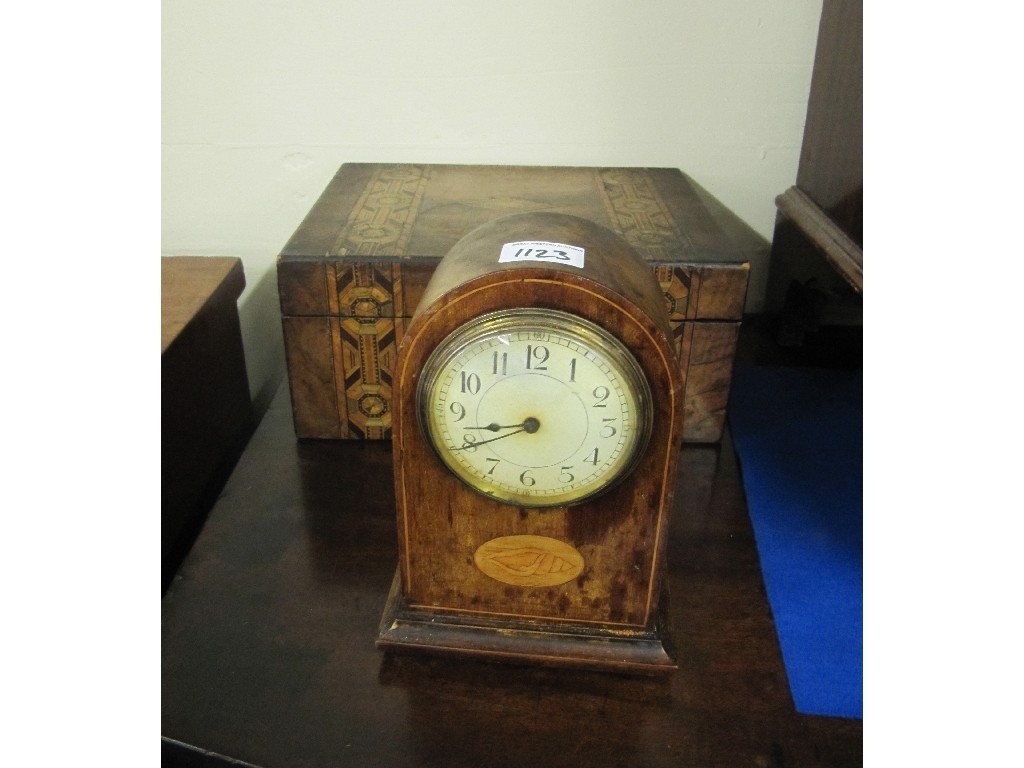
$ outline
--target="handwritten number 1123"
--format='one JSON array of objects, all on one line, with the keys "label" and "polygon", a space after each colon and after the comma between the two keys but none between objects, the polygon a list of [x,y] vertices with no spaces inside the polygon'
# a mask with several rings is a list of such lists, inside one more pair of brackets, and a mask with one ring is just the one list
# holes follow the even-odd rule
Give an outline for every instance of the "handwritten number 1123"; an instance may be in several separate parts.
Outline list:
[{"label": "handwritten number 1123", "polygon": [[524,249],[520,248],[514,255],[514,258],[541,259],[553,259],[569,261],[570,257],[567,252],[560,250],[536,249],[530,248]]}]

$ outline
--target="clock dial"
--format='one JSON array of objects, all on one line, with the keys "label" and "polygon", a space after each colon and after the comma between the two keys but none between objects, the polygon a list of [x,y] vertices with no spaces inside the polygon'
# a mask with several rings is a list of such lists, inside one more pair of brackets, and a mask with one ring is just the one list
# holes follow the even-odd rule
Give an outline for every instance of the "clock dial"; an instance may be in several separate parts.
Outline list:
[{"label": "clock dial", "polygon": [[608,489],[632,469],[647,443],[651,425],[651,396],[647,381],[632,355],[612,334],[570,313],[541,309],[513,309],[482,316],[462,326],[439,345],[424,367],[418,392],[418,413],[428,441],[448,468],[472,489],[503,502],[528,507],[564,506],[580,502]]}]

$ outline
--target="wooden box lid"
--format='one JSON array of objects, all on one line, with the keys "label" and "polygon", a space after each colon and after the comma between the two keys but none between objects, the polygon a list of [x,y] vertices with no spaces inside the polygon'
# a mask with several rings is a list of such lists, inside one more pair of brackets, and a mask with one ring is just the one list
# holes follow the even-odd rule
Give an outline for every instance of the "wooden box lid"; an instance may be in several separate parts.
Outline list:
[{"label": "wooden box lid", "polygon": [[[408,287],[425,282],[437,261],[463,236],[480,225],[509,213],[540,211],[566,213],[589,219],[618,233],[654,267],[713,268],[744,273],[728,280],[737,286],[728,305],[714,314],[735,319],[741,316],[750,256],[766,246],[765,241],[719,202],[678,169],[381,164],[343,164],[277,258],[279,287],[283,315],[336,315],[336,310],[323,288],[327,283],[322,273],[327,266],[357,265],[398,266]],[[414,307],[394,307],[394,315],[409,315]]]}]

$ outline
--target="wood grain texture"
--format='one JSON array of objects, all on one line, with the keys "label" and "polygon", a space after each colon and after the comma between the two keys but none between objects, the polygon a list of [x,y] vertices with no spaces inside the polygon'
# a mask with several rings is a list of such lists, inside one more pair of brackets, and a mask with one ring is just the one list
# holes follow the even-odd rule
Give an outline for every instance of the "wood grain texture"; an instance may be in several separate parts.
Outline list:
[{"label": "wood grain texture", "polygon": [[166,257],[161,259],[162,289],[161,412],[161,543],[163,587],[167,587],[255,426],[236,302],[245,284],[240,258]]},{"label": "wood grain texture", "polygon": [[823,4],[796,185],[804,192],[858,245],[862,245],[863,235],[863,0],[825,0]]},{"label": "wood grain texture", "polygon": [[[575,215],[611,229],[639,252],[662,286],[663,300],[673,320],[740,320],[745,302],[749,258],[766,244],[688,176],[673,168],[589,168],[399,164],[345,164],[341,168],[283,250],[278,261],[278,281],[283,316],[384,317],[407,320],[414,314],[439,260],[471,229],[505,215],[520,212],[551,212]],[[288,370],[297,415],[296,432],[301,437],[389,435],[387,428],[366,432],[341,408],[334,417],[321,406],[326,394],[317,394],[307,410],[303,398],[321,383],[305,368]],[[334,397],[340,401],[353,398],[352,381],[338,377],[334,382]],[[374,381],[367,381],[367,394],[380,394]],[[701,431],[701,439],[716,440],[721,436]],[[396,322],[396,339],[400,342],[404,323]],[[317,417],[337,419],[335,424],[317,423]],[[285,337],[295,330],[285,323]]]},{"label": "wood grain texture", "polygon": [[679,357],[686,361],[687,379],[685,397],[684,439],[690,442],[713,442],[723,432],[731,382],[733,365],[740,327],[738,323],[687,323],[678,329]]},{"label": "wood grain texture", "polygon": [[[337,382],[344,381],[343,372],[339,378],[338,346],[333,342],[336,338],[340,340],[340,332],[335,332],[331,317],[283,317],[286,360],[289,376],[296,434],[314,438],[341,438],[347,436],[345,429],[347,422],[344,401],[339,398]],[[335,319],[333,323],[340,326],[340,321]]]},{"label": "wood grain texture", "polygon": [[647,262],[739,263],[736,245],[718,218],[704,205],[694,183],[677,169],[401,164],[356,164],[344,164],[280,253],[285,265],[295,259],[373,256],[378,259],[440,259],[464,234],[502,215],[543,211],[576,215],[612,229],[636,248]]},{"label": "wood grain texture", "polygon": [[749,276],[749,265],[744,264],[736,266],[723,266],[719,268],[702,268],[699,273],[699,295],[690,302],[692,309],[688,314],[689,318],[708,321],[739,320],[742,316]]},{"label": "wood grain texture", "polygon": [[222,304],[226,301],[235,302],[243,290],[245,282],[241,260],[234,257],[199,257],[182,256],[161,258],[161,355],[188,326],[201,315],[205,307]]},{"label": "wood grain texture", "polygon": [[[666,514],[671,505],[683,417],[683,378],[671,341],[671,330],[655,277],[629,245],[609,231],[583,219],[553,214],[524,214],[497,219],[465,237],[438,266],[400,346],[393,380],[396,396],[392,422],[402,595],[396,613],[423,611],[443,615],[447,626],[457,614],[509,621],[508,629],[544,634],[542,626],[527,627],[528,621],[584,627],[649,634],[656,616],[666,536]],[[570,312],[602,326],[631,350],[648,380],[653,396],[653,426],[649,446],[630,476],[602,496],[573,506],[542,509],[517,508],[485,497],[467,488],[440,463],[419,428],[415,393],[425,362],[437,344],[467,321],[502,307],[544,307]],[[474,553],[492,539],[525,535],[540,536],[569,544],[588,565],[577,579],[558,588],[516,589],[483,573],[474,563]],[[571,243],[586,249],[586,269],[547,263],[497,263],[501,244],[524,239]],[[381,644],[392,646],[400,642],[385,623]],[[487,649],[473,641],[471,653],[487,653]],[[553,651],[539,649],[535,658],[551,658]],[[572,644],[558,653],[572,656]]]},{"label": "wood grain texture", "polygon": [[277,275],[281,312],[284,317],[303,316],[323,317],[331,314],[327,277],[328,267],[322,260],[300,260],[289,262],[287,269],[278,268]]},{"label": "wood grain texture", "polygon": [[[824,0],[821,17],[796,186],[858,250],[863,247],[863,12],[861,0]],[[800,226],[781,213],[776,217],[766,298],[766,310],[783,315],[784,334],[792,345],[803,341],[804,327],[862,325],[862,302],[856,274],[862,268],[841,257],[839,271]]]},{"label": "wood grain texture", "polygon": [[776,204],[780,213],[796,225],[815,247],[822,251],[827,260],[847,281],[860,294],[863,290],[863,254],[861,248],[804,193],[798,187],[792,187],[784,193],[776,198]]},{"label": "wood grain texture", "polygon": [[[663,298],[652,271],[629,244],[610,230],[578,217],[541,212],[500,217],[472,231],[459,241],[438,264],[416,310],[418,314],[434,312],[442,296],[463,284],[487,275],[506,273],[500,280],[525,279],[536,275],[583,285],[593,282],[632,303],[666,334],[670,334]],[[568,243],[586,249],[585,269],[556,262],[547,262],[543,265],[498,261],[503,244],[527,239]],[[535,306],[509,296],[513,306]]]}]

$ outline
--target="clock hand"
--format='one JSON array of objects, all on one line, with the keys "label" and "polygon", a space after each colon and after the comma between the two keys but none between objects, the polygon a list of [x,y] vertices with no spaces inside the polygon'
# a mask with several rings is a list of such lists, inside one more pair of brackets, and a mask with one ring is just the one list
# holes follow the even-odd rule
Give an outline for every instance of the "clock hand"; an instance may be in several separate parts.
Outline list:
[{"label": "clock hand", "polygon": [[536,432],[540,429],[540,424],[539,420],[533,417],[529,417],[520,425],[511,425],[511,427],[501,427],[495,424],[489,425],[486,427],[465,427],[465,429],[487,429],[493,431],[498,429],[520,427],[512,432],[482,441],[478,442],[468,443],[460,447],[449,448],[452,451],[465,450],[490,443],[507,437],[525,432],[531,434]]},{"label": "clock hand", "polygon": [[[533,417],[528,417],[523,423],[512,425],[499,425],[493,422],[485,426],[465,426],[461,428],[468,430],[472,429],[474,430],[478,429],[496,432],[503,429],[509,429],[520,428],[520,431],[525,431],[529,433],[534,433],[539,429],[540,425],[539,421]],[[479,445],[484,443],[475,443]],[[489,440],[484,442],[491,442]]]},{"label": "clock hand", "polygon": [[518,429],[518,430],[483,441],[464,444],[463,446],[459,447],[450,448],[451,451],[463,450],[473,448],[502,439],[517,434],[527,431],[524,429]]}]

